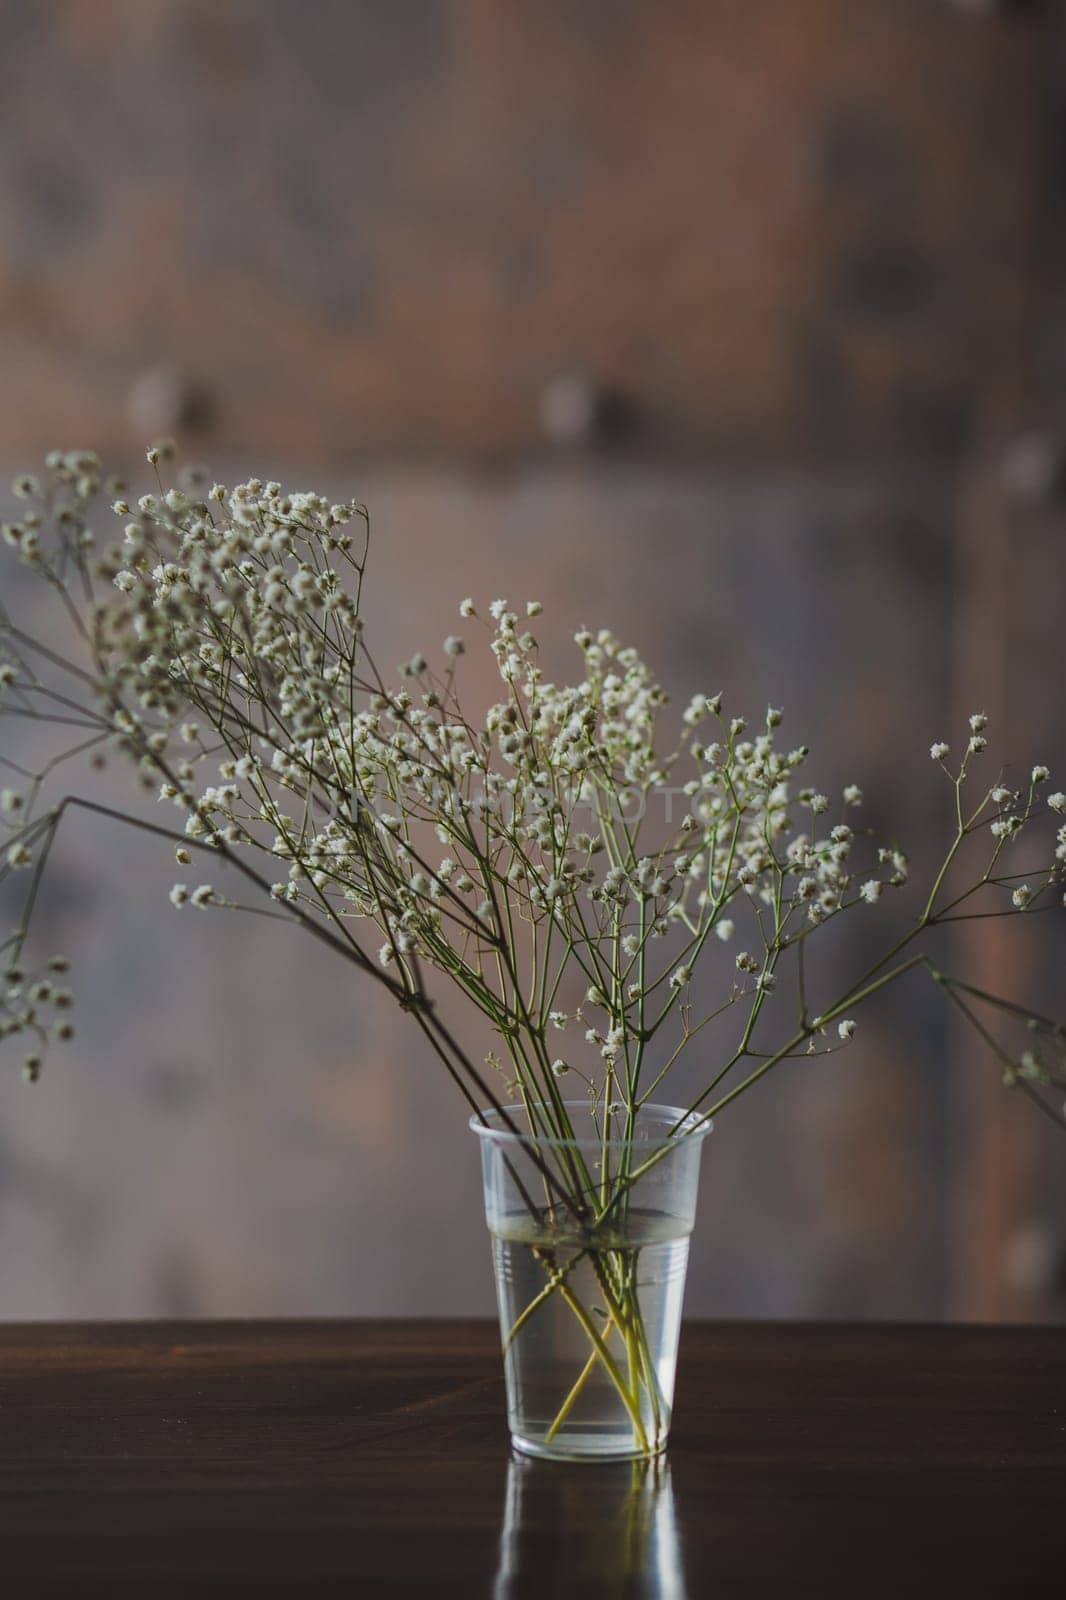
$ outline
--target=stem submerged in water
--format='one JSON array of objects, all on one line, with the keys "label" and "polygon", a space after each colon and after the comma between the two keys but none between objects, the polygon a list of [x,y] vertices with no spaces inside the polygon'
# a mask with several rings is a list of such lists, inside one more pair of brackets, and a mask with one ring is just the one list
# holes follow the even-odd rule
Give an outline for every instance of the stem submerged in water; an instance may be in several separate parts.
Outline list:
[{"label": "stem submerged in water", "polygon": [[[633,1428],[634,1453],[647,1457],[659,1452],[665,1443],[662,1397],[650,1353],[637,1287],[637,1251],[629,1252],[583,1250],[561,1267],[554,1252],[532,1247],[535,1256],[550,1279],[517,1317],[504,1338],[504,1353],[510,1350],[536,1313],[557,1293],[577,1321],[590,1345],[589,1355],[545,1433],[544,1444],[551,1444],[558,1436],[594,1372],[600,1368],[609,1381]],[[589,1307],[567,1283],[573,1267],[582,1259],[589,1259],[602,1291],[605,1308]],[[624,1368],[608,1347],[613,1334],[619,1334],[624,1348]],[[596,1311],[606,1317],[602,1332],[595,1326]],[[651,1414],[652,1428],[650,1439],[642,1400]]]}]

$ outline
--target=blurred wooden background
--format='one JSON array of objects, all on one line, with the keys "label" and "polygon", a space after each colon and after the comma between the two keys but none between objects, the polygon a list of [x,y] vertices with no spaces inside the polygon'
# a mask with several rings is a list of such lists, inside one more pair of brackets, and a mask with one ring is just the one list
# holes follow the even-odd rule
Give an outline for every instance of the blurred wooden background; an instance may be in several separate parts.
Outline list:
[{"label": "blurred wooden background", "polygon": [[[1066,769],[1061,665],[1066,405],[1066,24],[1060,7],[939,0],[538,0],[1,0],[0,22],[0,456],[15,471],[55,444],[92,446],[123,465],[162,432],[229,477],[251,470],[361,494],[375,513],[376,634],[403,656],[452,630],[457,598],[491,588],[550,608],[542,638],[563,656],[575,625],[608,622],[641,646],[676,693],[713,681],[750,708],[781,699],[828,782],[858,781],[923,860],[948,820],[925,751],[980,705],[996,717],[997,750]],[[151,847],[96,827],[64,842],[40,937],[77,957],[80,1037],[34,1090],[0,1078],[0,1316],[487,1310],[492,1294],[473,1155],[459,1104],[393,1013],[296,941],[169,913],[170,863]],[[740,1102],[710,1141],[689,1304],[707,1314],[1058,1317],[1066,1305],[1066,1137],[1000,1088],[997,1071],[918,985],[872,1015],[848,1059],[801,1071]],[[966,946],[987,982],[1066,1013],[1060,976],[1066,941],[988,924]]]}]

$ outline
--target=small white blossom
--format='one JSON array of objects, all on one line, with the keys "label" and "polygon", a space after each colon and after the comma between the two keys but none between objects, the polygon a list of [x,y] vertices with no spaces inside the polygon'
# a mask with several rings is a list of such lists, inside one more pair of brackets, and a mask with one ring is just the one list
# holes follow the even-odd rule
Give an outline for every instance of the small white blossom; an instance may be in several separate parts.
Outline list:
[{"label": "small white blossom", "polygon": [[1012,897],[1012,901],[1015,907],[1020,910],[1025,910],[1029,905],[1032,899],[1032,892],[1028,884],[1024,884],[1017,887],[1013,892]]},{"label": "small white blossom", "polygon": [[854,1036],[856,1028],[856,1024],[854,1020],[847,1019],[839,1022],[838,1027],[838,1034],[841,1040],[845,1041],[850,1040]]},{"label": "small white blossom", "polygon": [[982,712],[978,712],[971,715],[969,719],[969,725],[973,733],[981,733],[987,726],[988,722],[988,718],[986,714]]},{"label": "small white blossom", "polygon": [[944,742],[934,742],[930,747],[930,756],[933,761],[942,761],[950,752],[950,746]]},{"label": "small white blossom", "polygon": [[677,967],[671,975],[669,981],[671,989],[679,990],[690,982],[692,971],[691,967],[683,963]]},{"label": "small white blossom", "polygon": [[980,734],[973,734],[968,743],[968,753],[973,754],[978,754],[983,752],[987,747],[987,738]]},{"label": "small white blossom", "polygon": [[843,799],[846,805],[857,807],[861,806],[863,799],[863,792],[859,786],[855,784],[850,784],[843,789]]},{"label": "small white blossom", "polygon": [[879,900],[882,894],[883,886],[879,880],[871,879],[864,882],[860,889],[860,896],[865,903],[874,904]]},{"label": "small white blossom", "polygon": [[728,918],[724,918],[717,922],[715,929],[716,936],[723,942],[727,942],[732,938],[735,931],[735,925],[734,921]]},{"label": "small white blossom", "polygon": [[601,1048],[601,1055],[603,1059],[613,1063],[617,1058],[625,1041],[624,1029],[620,1027],[614,1027],[608,1031]]},{"label": "small white blossom", "polygon": [[169,899],[172,905],[180,907],[186,904],[189,898],[189,893],[186,884],[176,883],[169,892]]},{"label": "small white blossom", "polygon": [[474,602],[472,598],[468,597],[460,601],[459,610],[459,614],[464,618],[469,618],[476,615],[476,611]]},{"label": "small white blossom", "polygon": [[453,658],[462,655],[465,651],[465,645],[464,641],[460,636],[454,635],[449,635],[444,641],[443,649],[445,654]]},{"label": "small white blossom", "polygon": [[1035,786],[1047,781],[1050,777],[1050,769],[1045,765],[1039,764],[1033,767],[1031,775],[1031,781]]},{"label": "small white blossom", "polygon": [[193,906],[202,908],[208,906],[215,898],[215,892],[212,886],[207,884],[203,884],[194,889],[189,898]]},{"label": "small white blossom", "polygon": [[1066,814],[1066,794],[1060,791],[1052,794],[1048,797],[1047,803],[1050,809],[1060,814]]}]

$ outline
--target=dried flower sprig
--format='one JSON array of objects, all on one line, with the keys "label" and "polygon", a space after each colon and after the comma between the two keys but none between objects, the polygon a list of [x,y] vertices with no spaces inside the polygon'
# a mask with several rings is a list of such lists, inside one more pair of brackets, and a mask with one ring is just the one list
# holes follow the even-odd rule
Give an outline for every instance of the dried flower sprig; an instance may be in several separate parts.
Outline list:
[{"label": "dried flower sprig", "polygon": [[[583,1081],[594,1106],[633,1119],[704,1026],[736,1011],[734,1043],[688,1111],[709,1118],[786,1058],[835,1052],[853,1040],[857,1007],[904,974],[924,966],[969,1015],[966,985],[945,977],[922,944],[927,931],[971,916],[1030,915],[1061,902],[1066,855],[1066,799],[1039,765],[1023,787],[974,782],[988,745],[983,714],[972,716],[960,760],[940,741],[929,752],[954,787],[955,828],[944,859],[907,932],[835,999],[812,1002],[808,944],[818,930],[851,911],[866,916],[910,877],[905,853],[858,826],[863,791],[849,783],[835,800],[805,780],[807,747],[779,748],[782,712],[772,707],[754,728],[726,710],[721,693],[697,693],[666,735],[666,696],[641,658],[606,630],[576,634],[583,673],[573,685],[546,678],[533,628],[542,607],[463,601],[458,610],[493,653],[503,692],[481,717],[467,715],[458,684],[467,638],[449,633],[437,655],[417,653],[394,674],[381,669],[365,637],[361,607],[370,538],[366,509],[254,479],[231,488],[188,477],[129,502],[88,453],[54,454],[43,478],[17,481],[27,511],[2,536],[51,589],[74,640],[73,655],[33,637],[0,607],[0,710],[54,726],[68,742],[34,772],[3,752],[1,877],[27,873],[24,912],[4,945],[0,1033],[30,1038],[25,1071],[36,1077],[46,1044],[69,1033],[69,994],[48,974],[26,978],[23,949],[51,844],[67,810],[80,807],[123,819],[171,841],[180,867],[213,860],[238,873],[256,896],[248,905],[223,895],[214,872],[184,873],[169,894],[174,907],[267,913],[298,923],[386,987],[410,1014],[473,1107],[514,1105],[533,1132],[566,1132],[562,1081]],[[74,755],[94,757],[117,748],[176,821],[148,821],[69,795],[50,801],[52,775]],[[433,972],[457,984],[497,1037],[484,1069],[441,1021],[429,986]],[[739,948],[719,1003],[701,1015],[697,971],[723,943]],[[1020,844],[1049,812],[1058,832],[1046,859],[1014,871]],[[1057,1080],[1032,1050],[1009,1065],[1015,1081],[1053,1088]],[[122,535],[101,546],[92,523],[101,490],[111,497]],[[794,1022],[781,1030],[781,992],[795,990]],[[157,474],[170,452],[155,446],[147,455]]]}]

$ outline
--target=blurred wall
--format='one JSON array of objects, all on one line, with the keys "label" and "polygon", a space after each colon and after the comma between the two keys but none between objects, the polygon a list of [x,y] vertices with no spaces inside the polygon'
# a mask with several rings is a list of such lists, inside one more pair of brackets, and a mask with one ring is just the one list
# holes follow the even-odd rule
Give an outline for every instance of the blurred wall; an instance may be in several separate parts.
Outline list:
[{"label": "blurred wall", "polygon": [[[0,6],[0,452],[13,471],[61,443],[135,463],[146,438],[169,432],[226,478],[254,470],[361,495],[375,513],[373,630],[401,659],[452,630],[457,598],[492,591],[545,602],[544,640],[567,670],[573,628],[607,622],[638,644],[677,694],[714,682],[753,710],[782,699],[826,782],[860,781],[874,826],[898,826],[917,861],[928,860],[947,818],[924,751],[980,703],[995,715],[1006,755],[1066,761],[1059,659],[1066,308],[1063,223],[1066,28],[1057,9],[906,0],[633,0],[366,0],[6,0]],[[63,839],[38,935],[77,959],[80,1037],[34,1089],[0,1078],[0,1316],[487,1311],[492,1294],[473,1155],[460,1104],[393,1012],[292,936],[171,913],[169,856],[100,825]],[[1064,1304],[1066,1138],[1000,1089],[997,1074],[918,985],[873,1014],[847,1061],[803,1067],[739,1102],[710,1141],[689,1303],[695,1312],[846,1316],[1059,1316]],[[966,933],[966,953],[987,983],[1054,1005],[1065,943],[987,924]]]}]

